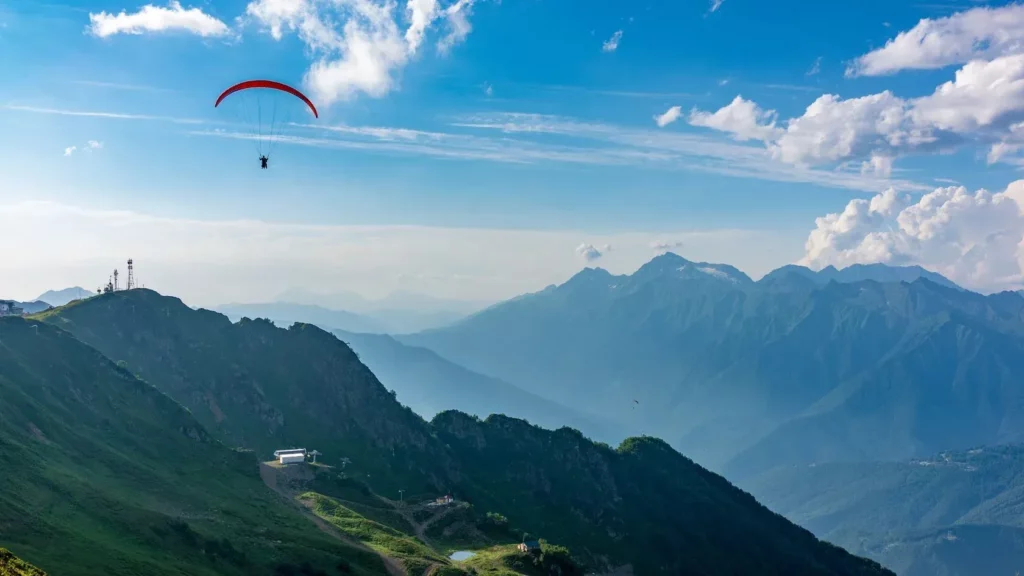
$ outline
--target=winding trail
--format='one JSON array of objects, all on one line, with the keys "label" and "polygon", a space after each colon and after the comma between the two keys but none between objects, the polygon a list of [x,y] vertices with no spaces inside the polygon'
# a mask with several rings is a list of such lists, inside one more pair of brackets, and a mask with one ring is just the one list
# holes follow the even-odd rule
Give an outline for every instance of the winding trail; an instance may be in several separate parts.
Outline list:
[{"label": "winding trail", "polygon": [[382,561],[389,576],[408,576],[406,571],[400,562],[379,552],[360,542],[349,537],[315,514],[310,507],[311,503],[307,504],[296,499],[296,495],[278,484],[279,471],[266,463],[260,463],[260,477],[268,487],[283,498],[314,523],[319,529],[347,546],[366,552],[376,554]]}]

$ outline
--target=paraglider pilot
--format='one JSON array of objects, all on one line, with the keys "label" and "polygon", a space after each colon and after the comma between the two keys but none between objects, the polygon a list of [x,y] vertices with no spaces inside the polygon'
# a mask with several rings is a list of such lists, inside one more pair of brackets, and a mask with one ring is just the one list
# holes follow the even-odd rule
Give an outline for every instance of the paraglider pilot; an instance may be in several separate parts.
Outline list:
[{"label": "paraglider pilot", "polygon": [[262,155],[260,156],[261,168],[263,169],[267,169],[268,167],[268,160],[269,160],[267,156]]}]

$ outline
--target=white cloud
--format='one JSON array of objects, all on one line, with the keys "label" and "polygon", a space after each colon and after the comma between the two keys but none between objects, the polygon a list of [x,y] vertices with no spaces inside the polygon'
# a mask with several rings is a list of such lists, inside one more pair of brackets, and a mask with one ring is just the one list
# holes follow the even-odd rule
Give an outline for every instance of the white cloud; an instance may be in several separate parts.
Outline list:
[{"label": "white cloud", "polygon": [[623,31],[618,29],[609,39],[603,43],[602,48],[603,52],[614,52],[618,47],[620,42],[623,35]]},{"label": "white cloud", "polygon": [[489,83],[485,83],[484,87],[484,91],[485,95],[489,97],[493,96],[493,86]]},{"label": "white cloud", "polygon": [[439,15],[440,11],[438,0],[408,0],[406,10],[410,24],[405,34],[405,38],[409,52],[415,54],[421,44],[427,29]]},{"label": "white cloud", "polygon": [[725,0],[711,0],[711,2],[709,10],[711,13],[715,12],[720,8],[724,1]]},{"label": "white cloud", "polygon": [[1024,217],[1020,203],[1024,198],[1024,181],[1016,181],[1000,194],[981,190],[971,194],[966,188],[953,186],[937,189],[915,202],[890,190],[869,200],[852,200],[843,212],[830,214],[816,219],[816,226],[807,239],[803,264],[817,269],[832,264],[839,267],[860,263],[916,264],[944,275],[962,286],[981,291],[992,291],[1020,288],[1024,282],[1022,273],[1024,232]]},{"label": "white cloud", "polygon": [[893,166],[893,161],[892,157],[876,154],[868,160],[862,163],[861,172],[873,174],[886,178],[891,177]]},{"label": "white cloud", "polygon": [[218,19],[205,13],[199,8],[183,8],[179,2],[171,1],[166,8],[149,5],[143,6],[139,11],[129,14],[125,10],[116,15],[105,12],[89,14],[90,23],[89,30],[92,34],[101,38],[119,34],[137,35],[152,32],[182,31],[205,37],[226,36],[229,32],[228,26]]},{"label": "white cloud", "polygon": [[475,0],[459,0],[447,8],[444,13],[448,28],[448,33],[438,41],[437,46],[438,51],[444,54],[448,53],[452,47],[464,41],[472,29],[469,19]]},{"label": "white cloud", "polygon": [[605,245],[600,249],[591,244],[583,243],[576,248],[576,253],[583,257],[584,260],[588,262],[592,262],[602,257],[607,252],[611,250],[611,245]]},{"label": "white cloud", "polygon": [[669,252],[683,247],[684,243],[681,241],[658,240],[650,242],[649,246],[655,253],[662,253]]},{"label": "white cloud", "polygon": [[816,75],[820,73],[821,67],[822,57],[820,56],[815,59],[815,60],[812,66],[805,75],[810,76]]},{"label": "white cloud", "polygon": [[1024,54],[996,58],[991,61],[972,61],[956,72],[955,80],[940,85],[933,94],[913,101],[913,121],[919,126],[964,133],[986,128],[1007,129],[1012,122],[1020,120],[1024,109]]},{"label": "white cloud", "polygon": [[765,111],[759,108],[754,102],[743,99],[741,95],[736,97],[730,104],[713,113],[705,112],[695,109],[690,114],[689,123],[694,126],[706,127],[733,134],[734,138],[741,141],[753,140],[769,141],[774,139],[780,131],[775,125],[776,112],[772,110]]},{"label": "white cloud", "polygon": [[656,124],[660,127],[664,127],[678,120],[682,113],[680,106],[673,106],[664,113],[654,117]]},{"label": "white cloud", "polygon": [[77,150],[77,146],[72,146],[65,148],[63,156],[68,157],[72,156],[75,151]]},{"label": "white cloud", "polygon": [[[605,244],[616,247],[602,257],[603,266],[616,273],[630,273],[651,257],[648,245],[657,236],[647,233],[592,234],[576,230],[519,230],[392,226],[328,226],[246,221],[205,221],[156,217],[132,212],[83,209],[57,204],[35,202],[0,205],[0,245],[17,245],[27,237],[35,238],[32,251],[13,251],[0,261],[0,295],[27,300],[48,289],[77,285],[93,288],[106,280],[111,270],[132,255],[140,280],[150,288],[182,298],[191,305],[210,306],[227,302],[267,301],[295,285],[296,277],[326,293],[351,290],[373,298],[401,289],[442,297],[472,300],[499,300],[565,281],[579,269],[579,255],[564,249],[584,236],[600,251]],[[667,231],[666,236],[686,240],[693,248],[693,256],[707,261],[727,261],[756,276],[799,255],[800,235],[737,230]],[[132,238],[132,254],[125,254],[125,237]]]},{"label": "white cloud", "polygon": [[854,76],[859,75],[874,76],[890,74],[909,69],[935,69],[958,64],[963,64],[975,59],[987,59],[1024,52],[1024,5],[1014,3],[1000,8],[979,7],[938,19],[922,19],[914,28],[900,33],[883,47],[859,57],[847,68],[847,75]]},{"label": "white cloud", "polygon": [[88,140],[87,145],[88,149],[93,150],[99,149],[103,148],[103,143],[99,141],[93,140]]},{"label": "white cloud", "polygon": [[886,91],[875,95],[843,100],[831,94],[822,95],[808,107],[802,116],[789,120],[787,127],[770,147],[774,156],[786,163],[815,165],[871,156],[901,146],[911,146],[929,141],[928,135],[912,131],[907,125],[908,115],[908,103]]},{"label": "white cloud", "polygon": [[436,0],[407,0],[404,11],[409,25],[403,32],[397,19],[398,8],[395,0],[253,0],[246,8],[247,17],[262,26],[274,39],[282,39],[286,33],[295,32],[306,45],[315,59],[305,75],[304,83],[321,106],[349,99],[361,93],[373,97],[382,97],[398,87],[398,74],[418,52],[433,25],[440,21],[445,23],[448,32],[438,41],[437,48],[442,54],[465,39],[472,29],[468,19],[475,0],[458,0],[444,8]]}]

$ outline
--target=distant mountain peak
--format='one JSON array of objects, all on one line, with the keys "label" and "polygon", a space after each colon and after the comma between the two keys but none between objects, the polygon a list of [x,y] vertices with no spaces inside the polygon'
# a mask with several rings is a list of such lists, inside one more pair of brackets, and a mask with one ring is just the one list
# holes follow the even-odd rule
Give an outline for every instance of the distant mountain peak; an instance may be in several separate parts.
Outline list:
[{"label": "distant mountain peak", "polygon": [[632,278],[640,280],[652,280],[656,278],[671,278],[693,280],[713,279],[736,285],[743,285],[753,282],[746,274],[730,265],[701,262],[693,262],[672,252],[667,252],[654,258],[644,265],[633,274]]},{"label": "distant mountain peak", "polygon": [[855,264],[842,268],[829,265],[817,271],[804,266],[793,264],[783,266],[769,273],[758,282],[767,283],[777,283],[782,276],[797,274],[803,276],[821,285],[834,281],[840,283],[850,283],[864,281],[874,281],[882,283],[903,282],[911,283],[919,279],[924,279],[938,285],[963,291],[963,289],[943,276],[917,265],[901,266],[894,266],[882,263],[873,263],[869,264]]},{"label": "distant mountain peak", "polygon": [[62,306],[74,300],[85,298],[92,296],[96,292],[77,286],[75,287],[67,288],[60,290],[51,290],[44,293],[34,300],[41,301],[56,307]]}]

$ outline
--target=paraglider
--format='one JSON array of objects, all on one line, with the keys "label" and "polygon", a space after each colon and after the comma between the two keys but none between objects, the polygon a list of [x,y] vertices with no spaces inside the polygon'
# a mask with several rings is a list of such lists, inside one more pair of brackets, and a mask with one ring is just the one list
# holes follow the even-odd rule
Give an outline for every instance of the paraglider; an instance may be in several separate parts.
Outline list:
[{"label": "paraglider", "polygon": [[[219,108],[228,97],[234,95],[229,101],[235,105],[236,112],[250,132],[246,138],[255,141],[262,170],[268,168],[269,157],[273,143],[280,138],[279,130],[282,124],[286,124],[287,117],[297,107],[308,108],[315,118],[319,117],[316,107],[308,97],[295,88],[283,83],[270,80],[248,80],[234,85],[223,91],[215,102],[215,108]],[[270,109],[270,121],[265,122],[264,106]]]}]

